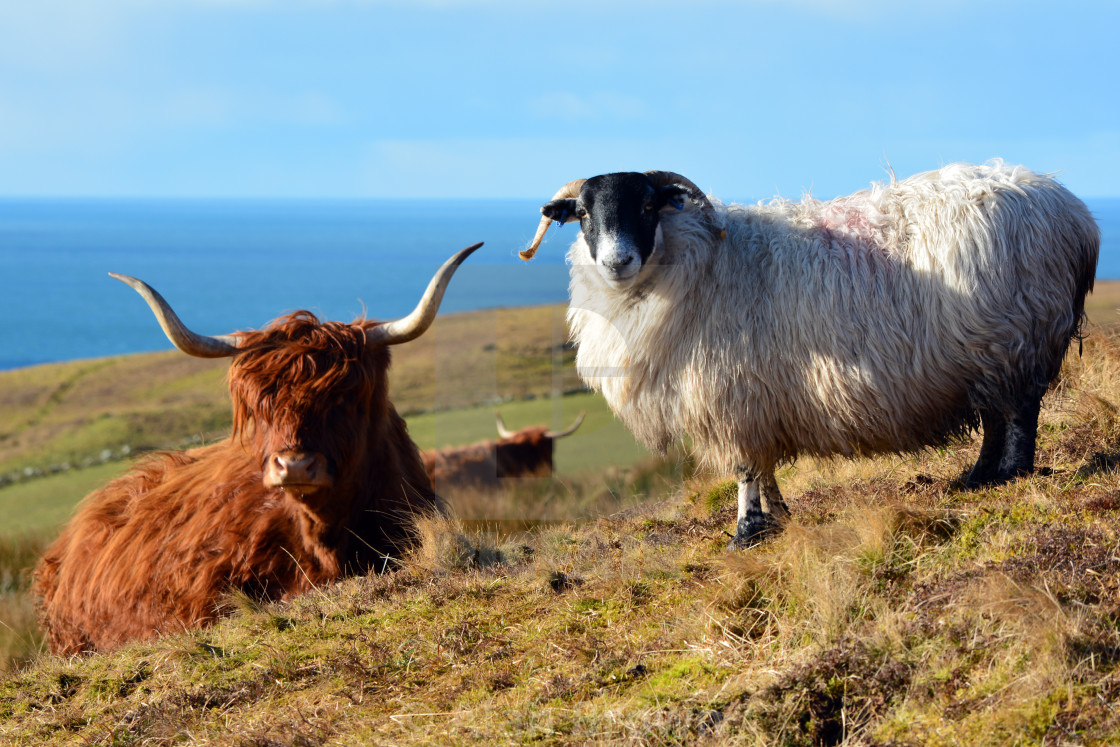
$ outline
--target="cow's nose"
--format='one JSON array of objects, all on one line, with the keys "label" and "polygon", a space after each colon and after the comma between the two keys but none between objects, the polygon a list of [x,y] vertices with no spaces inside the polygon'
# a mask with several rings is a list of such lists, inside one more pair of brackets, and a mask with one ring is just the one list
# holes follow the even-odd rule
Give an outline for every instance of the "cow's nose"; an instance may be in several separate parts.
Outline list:
[{"label": "cow's nose", "polygon": [[275,487],[297,486],[304,487],[317,487],[321,485],[326,477],[322,457],[315,453],[288,451],[273,453],[269,458],[265,478],[266,484]]}]

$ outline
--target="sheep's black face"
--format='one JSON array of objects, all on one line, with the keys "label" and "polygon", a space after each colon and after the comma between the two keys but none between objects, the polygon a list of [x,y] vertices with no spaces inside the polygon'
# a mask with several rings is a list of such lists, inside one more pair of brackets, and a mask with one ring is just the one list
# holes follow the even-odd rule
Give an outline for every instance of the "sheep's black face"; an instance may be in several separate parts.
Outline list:
[{"label": "sheep's black face", "polygon": [[541,208],[544,215],[561,222],[578,218],[583,237],[601,276],[614,288],[630,287],[649,258],[660,246],[662,238],[658,212],[668,204],[680,205],[687,190],[679,184],[656,188],[645,175],[638,173],[613,173],[590,178],[583,184],[578,198],[555,200]]}]

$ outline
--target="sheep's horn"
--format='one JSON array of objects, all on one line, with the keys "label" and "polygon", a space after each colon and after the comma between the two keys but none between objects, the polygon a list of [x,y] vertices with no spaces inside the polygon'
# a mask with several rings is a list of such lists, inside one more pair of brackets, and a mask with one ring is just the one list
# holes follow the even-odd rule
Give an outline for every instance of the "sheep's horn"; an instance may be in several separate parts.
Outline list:
[{"label": "sheep's horn", "polygon": [[508,430],[499,412],[495,411],[495,415],[498,433],[500,438],[509,438],[513,436],[515,432]]},{"label": "sheep's horn", "polygon": [[226,335],[213,337],[196,334],[186,327],[163,297],[146,283],[136,278],[116,273],[109,273],[111,277],[126,283],[139,293],[148,304],[169,340],[181,351],[195,357],[210,358],[230,357],[238,352],[238,339],[236,335]]},{"label": "sheep's horn", "polygon": [[400,319],[383,323],[367,330],[366,335],[367,342],[371,344],[392,345],[407,342],[423,334],[434,320],[447,287],[453,274],[461,263],[472,253],[484,244],[480,242],[458,252],[443,264],[431,279],[425,292],[415,309],[407,316]]},{"label": "sheep's horn", "polygon": [[712,205],[702,190],[690,180],[677,173],[666,171],[655,171],[645,171],[645,176],[656,186],[666,186],[674,184],[679,184],[685,186],[690,190],[692,198],[704,207],[710,208]]},{"label": "sheep's horn", "polygon": [[586,413],[586,411],[581,411],[581,412],[575,421],[568,429],[558,432],[546,432],[544,437],[555,439],[563,438],[570,435],[579,428],[583,421]]},{"label": "sheep's horn", "polygon": [[[520,258],[526,261],[530,260],[535,254],[552,220],[548,216],[543,216],[540,222],[536,233],[530,245],[519,253]],[[560,199],[569,199],[578,197],[580,190],[587,179],[577,179],[566,184],[553,196],[549,202]]]}]

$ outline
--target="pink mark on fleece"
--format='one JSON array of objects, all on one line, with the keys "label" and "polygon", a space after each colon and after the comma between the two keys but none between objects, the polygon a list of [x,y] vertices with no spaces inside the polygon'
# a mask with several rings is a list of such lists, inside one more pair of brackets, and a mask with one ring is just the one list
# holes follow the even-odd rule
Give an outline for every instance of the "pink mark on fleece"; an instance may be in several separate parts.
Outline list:
[{"label": "pink mark on fleece", "polygon": [[822,231],[829,234],[835,233],[850,239],[878,246],[883,243],[882,215],[864,200],[845,198],[824,203],[818,217]]},{"label": "pink mark on fleece", "polygon": [[890,272],[893,268],[894,252],[885,230],[891,224],[882,213],[867,199],[857,195],[822,203],[815,217],[826,250],[842,259],[850,269],[869,262],[875,265],[881,265]]}]

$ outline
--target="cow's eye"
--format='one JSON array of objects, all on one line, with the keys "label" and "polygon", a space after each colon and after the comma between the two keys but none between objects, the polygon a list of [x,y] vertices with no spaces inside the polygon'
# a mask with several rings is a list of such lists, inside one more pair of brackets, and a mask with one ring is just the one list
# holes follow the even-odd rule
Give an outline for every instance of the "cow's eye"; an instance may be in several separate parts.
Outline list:
[{"label": "cow's eye", "polygon": [[651,203],[646,203],[643,207],[643,211],[649,212],[654,210],[654,205]]}]

